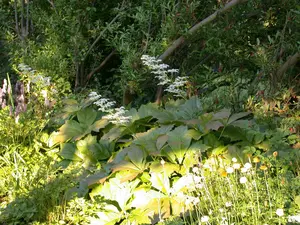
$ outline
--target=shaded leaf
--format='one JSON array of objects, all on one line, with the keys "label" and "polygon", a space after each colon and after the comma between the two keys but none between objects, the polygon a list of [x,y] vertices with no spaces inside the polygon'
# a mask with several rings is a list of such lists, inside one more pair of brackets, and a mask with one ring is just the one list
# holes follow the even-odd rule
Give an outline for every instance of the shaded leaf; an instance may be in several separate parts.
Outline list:
[{"label": "shaded leaf", "polygon": [[222,109],[222,110],[218,112],[213,114],[213,119],[216,120],[222,120],[226,119],[226,121],[229,117],[231,113],[231,110],[229,109]]},{"label": "shaded leaf", "polygon": [[79,123],[86,124],[88,126],[92,125],[95,120],[97,116],[97,112],[95,111],[91,108],[87,108],[83,109],[78,112],[77,111],[77,116]]},{"label": "shaded leaf", "polygon": [[248,112],[240,112],[242,113],[238,113],[231,115],[227,123],[228,125],[235,121],[248,115],[252,113]]},{"label": "shaded leaf", "polygon": [[101,171],[89,176],[86,178],[85,179],[86,183],[87,182],[89,188],[90,188],[94,185],[97,184],[101,184],[105,182],[105,181],[108,177],[107,173]]},{"label": "shaded leaf", "polygon": [[187,136],[189,136],[193,139],[195,140],[199,140],[204,134],[197,130],[193,129],[189,129],[187,132]]},{"label": "shaded leaf", "polygon": [[61,156],[65,159],[71,160],[74,161],[80,161],[83,159],[81,158],[77,155],[76,154],[76,148],[75,144],[71,143],[64,143],[66,144],[62,144],[60,153],[58,154]]},{"label": "shaded leaf", "polygon": [[127,155],[128,155],[128,157],[135,166],[142,170],[144,169],[146,159],[147,155],[142,149],[135,145],[133,145],[129,147]]},{"label": "shaded leaf", "polygon": [[168,140],[168,136],[166,134],[164,135],[160,135],[157,139],[156,143],[156,147],[158,151],[162,149],[161,148],[165,145]]},{"label": "shaded leaf", "polygon": [[217,121],[211,121],[207,123],[205,127],[206,127],[206,129],[212,130],[216,130],[216,132],[219,128],[224,126],[221,122]]}]

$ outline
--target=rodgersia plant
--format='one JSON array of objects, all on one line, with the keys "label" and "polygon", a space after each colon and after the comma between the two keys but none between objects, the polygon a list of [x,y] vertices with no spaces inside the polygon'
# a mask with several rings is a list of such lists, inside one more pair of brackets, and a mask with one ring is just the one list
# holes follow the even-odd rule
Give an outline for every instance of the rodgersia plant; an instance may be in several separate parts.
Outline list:
[{"label": "rodgersia plant", "polygon": [[113,108],[113,106],[117,103],[114,101],[112,101],[106,98],[104,98],[100,95],[95,92],[91,92],[88,97],[89,97],[89,100],[93,102],[93,104],[97,106],[99,111],[106,112],[109,114],[105,116],[102,118],[106,119],[115,124],[122,124],[127,123],[130,121],[131,117],[129,116],[125,116],[126,112],[125,108],[123,107],[117,108]]},{"label": "rodgersia plant", "polygon": [[161,60],[147,55],[143,55],[141,58],[143,64],[147,66],[152,70],[151,73],[156,75],[155,78],[157,78],[159,81],[158,85],[168,85],[168,87],[164,90],[174,95],[176,97],[180,97],[185,98],[186,93],[183,89],[186,85],[188,78],[185,76],[177,76],[173,81],[169,76],[169,74],[174,75],[179,73],[179,69],[168,69],[169,65],[162,63],[161,64]]}]

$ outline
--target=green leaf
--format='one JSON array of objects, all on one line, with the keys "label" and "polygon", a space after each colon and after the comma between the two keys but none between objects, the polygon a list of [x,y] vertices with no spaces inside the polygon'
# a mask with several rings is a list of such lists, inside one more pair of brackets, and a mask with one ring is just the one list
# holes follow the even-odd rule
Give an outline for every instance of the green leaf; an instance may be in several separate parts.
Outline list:
[{"label": "green leaf", "polygon": [[295,200],[296,205],[298,205],[299,210],[300,208],[300,195],[298,195],[297,197],[296,195],[294,202]]},{"label": "green leaf", "polygon": [[173,125],[165,125],[167,126],[162,126],[159,128],[153,128],[146,132],[142,133],[136,134],[137,138],[133,141],[133,143],[140,146],[149,153],[152,152],[157,152],[158,150],[156,146],[157,140],[159,136],[164,135],[173,128]]},{"label": "green leaf", "polygon": [[215,156],[221,155],[222,154],[226,152],[228,148],[227,146],[221,146],[223,145],[219,146],[218,147],[213,149],[211,154]]},{"label": "green leaf", "polygon": [[91,129],[93,130],[91,131],[99,132],[99,130],[105,127],[109,124],[109,121],[105,119],[101,119],[99,120],[98,120],[94,123],[93,124]]},{"label": "green leaf", "polygon": [[61,145],[61,150],[59,154],[61,156],[65,159],[71,160],[74,161],[80,161],[83,159],[81,158],[77,155],[76,154],[76,147],[74,143],[66,143]]},{"label": "green leaf", "polygon": [[179,163],[181,164],[183,160],[184,156],[185,153],[190,145],[191,141],[191,137],[188,135],[188,131],[187,126],[179,126],[172,131],[168,132],[168,144],[171,148],[173,153],[176,157],[177,158]]},{"label": "green leaf", "polygon": [[211,147],[206,145],[201,142],[203,141],[200,141],[192,143],[190,147],[189,146],[189,151],[200,152],[202,153],[207,151],[207,150],[211,148]]},{"label": "green leaf", "polygon": [[99,218],[100,219],[93,218],[90,220],[91,224],[104,225],[114,225],[121,220],[122,216],[123,216],[121,212],[119,212],[118,208],[115,206],[111,204],[106,204],[103,209],[100,210],[102,211],[96,212],[96,213]]},{"label": "green leaf", "polygon": [[148,214],[150,210],[148,209],[141,209],[137,208],[133,210],[132,210],[128,216],[128,218],[123,221],[121,225],[136,224],[151,224],[151,221],[148,215],[146,214]]},{"label": "green leaf", "polygon": [[189,129],[187,133],[187,136],[189,136],[193,139],[195,140],[199,140],[204,134],[197,130],[193,129]]},{"label": "green leaf", "polygon": [[165,135],[161,135],[157,138],[156,145],[157,150],[160,151],[163,146],[167,143],[168,137],[166,134]]},{"label": "green leaf", "polygon": [[101,140],[104,140],[113,141],[120,138],[122,136],[122,132],[127,128],[123,127],[112,127],[114,128],[110,129],[108,133],[104,134],[101,138]]},{"label": "green leaf", "polygon": [[129,201],[132,198],[135,187],[136,188],[140,181],[139,180],[135,180],[130,182],[121,182],[121,176],[117,174],[115,178],[112,178],[107,181],[101,186],[92,190],[92,196],[94,196],[99,195],[104,197],[105,199],[115,201],[117,202],[121,210],[125,212],[128,207],[129,209],[130,207],[126,205],[129,204]]},{"label": "green leaf", "polygon": [[207,123],[206,124],[206,129],[211,130],[217,130],[215,131],[219,130],[220,127],[224,127],[224,125],[219,121],[211,121]]},{"label": "green leaf", "polygon": [[200,99],[196,96],[194,96],[189,99],[190,100],[185,101],[182,105],[178,107],[177,116],[181,119],[188,120],[197,118],[200,113],[202,113],[203,110],[202,105]]},{"label": "green leaf", "polygon": [[146,169],[145,168],[145,163],[147,155],[144,150],[135,145],[133,145],[129,147],[127,155],[128,155],[128,157],[135,166],[142,170]]},{"label": "green leaf", "polygon": [[100,184],[104,182],[108,177],[108,174],[105,172],[102,171],[98,172],[89,176],[86,178],[85,179],[86,183],[87,182],[89,188],[90,188],[94,185],[96,184]]},{"label": "green leaf", "polygon": [[75,140],[84,133],[84,128],[77,122],[73,120],[68,120],[64,125],[59,128],[59,132],[54,138],[56,142],[57,143],[61,143],[66,141],[72,138],[74,140]]},{"label": "green leaf", "polygon": [[93,156],[96,160],[104,160],[108,159],[111,155],[111,150],[105,146],[100,142],[100,143],[96,143],[92,145],[88,146],[88,148]]},{"label": "green leaf", "polygon": [[248,112],[240,112],[242,113],[238,113],[231,115],[227,123],[228,125],[235,121],[248,115],[252,113]]},{"label": "green leaf", "polygon": [[177,164],[166,162],[165,162],[163,166],[160,161],[155,161],[151,163],[150,168],[150,173],[165,173],[166,175],[166,176],[170,177],[174,172],[178,172],[180,170],[180,166]]},{"label": "green leaf", "polygon": [[113,173],[119,171],[125,170],[142,172],[144,171],[141,171],[139,167],[138,167],[134,164],[130,162],[123,160],[125,161],[122,161],[116,164],[112,165],[112,167],[111,168]]},{"label": "green leaf", "polygon": [[95,120],[97,116],[97,112],[95,111],[91,108],[87,108],[83,109],[78,112],[77,111],[77,116],[79,123],[86,124],[88,126],[92,125]]},{"label": "green leaf", "polygon": [[168,176],[167,177],[166,173],[150,173],[151,177],[150,180],[153,187],[165,194],[166,194],[167,196],[170,191],[170,182]]},{"label": "green leaf", "polygon": [[222,109],[222,110],[218,112],[213,114],[213,120],[222,120],[226,119],[226,121],[229,117],[231,113],[230,110],[231,109]]}]

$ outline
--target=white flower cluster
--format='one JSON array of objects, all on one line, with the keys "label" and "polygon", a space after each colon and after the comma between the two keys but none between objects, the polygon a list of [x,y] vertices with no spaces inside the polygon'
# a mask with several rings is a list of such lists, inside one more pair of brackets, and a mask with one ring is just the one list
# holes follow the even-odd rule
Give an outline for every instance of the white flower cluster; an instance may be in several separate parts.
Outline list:
[{"label": "white flower cluster", "polygon": [[92,101],[94,105],[98,106],[98,110],[100,111],[110,113],[102,118],[107,119],[111,122],[115,124],[121,124],[128,123],[131,119],[133,117],[129,116],[125,116],[126,111],[124,107],[116,108],[111,108],[117,103],[114,101],[112,101],[106,98],[101,98],[103,97],[95,92],[91,92],[88,97],[90,101]]},{"label": "white flower cluster", "polygon": [[295,223],[300,223],[300,214],[296,215],[288,216],[288,222]]},{"label": "white flower cluster", "polygon": [[115,105],[115,101],[110,101],[110,100],[106,98],[101,98],[103,97],[95,92],[91,92],[88,97],[90,101],[94,102],[93,104],[97,106],[98,106],[98,110],[104,112],[112,113],[113,111],[112,107]]},{"label": "white flower cluster", "polygon": [[174,82],[169,78],[168,74],[172,74],[179,73],[179,69],[168,69],[169,65],[161,63],[161,60],[147,55],[142,55],[141,59],[144,65],[148,66],[152,71],[151,73],[156,74],[155,79],[156,77],[159,81],[158,85],[164,85],[169,84],[168,88],[165,91],[175,94],[175,96],[179,97],[183,97],[185,93],[185,92],[180,89],[181,88],[185,86],[187,81],[187,77],[177,77]]},{"label": "white flower cluster", "polygon": [[181,199],[184,203],[186,205],[192,205],[190,204],[196,205],[200,203],[200,201],[199,197],[195,197],[188,195],[187,195],[182,192],[178,192],[176,196]]},{"label": "white flower cluster", "polygon": [[[19,70],[23,72],[28,76],[29,84],[30,86],[30,83],[38,84],[39,85],[43,88],[43,87],[50,86],[51,81],[51,77],[44,77],[43,75],[35,73],[37,72],[28,66],[22,63],[18,65]],[[27,88],[29,89],[29,87]],[[29,90],[27,91],[29,92]]]},{"label": "white flower cluster", "polygon": [[109,121],[115,124],[122,124],[130,122],[130,120],[133,118],[130,116],[125,116],[126,111],[124,107],[123,106],[119,108],[115,108],[115,113],[107,115],[107,116],[102,117],[105,119],[111,120]]},{"label": "white flower cluster", "polygon": [[186,85],[187,81],[187,77],[176,77],[175,81],[169,85],[167,89],[165,91],[169,92],[174,94],[174,96],[179,97],[181,97],[185,95],[185,91],[184,91],[181,89],[180,88],[184,87]]}]

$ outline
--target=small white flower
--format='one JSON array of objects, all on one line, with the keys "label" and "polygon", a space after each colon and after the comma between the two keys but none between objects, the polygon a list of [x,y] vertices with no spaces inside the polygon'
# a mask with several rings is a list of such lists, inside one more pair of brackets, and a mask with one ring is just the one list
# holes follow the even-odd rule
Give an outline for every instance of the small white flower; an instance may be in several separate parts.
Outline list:
[{"label": "small white flower", "polygon": [[296,215],[290,216],[288,216],[288,222],[296,223],[300,223],[300,214]]},{"label": "small white flower", "polygon": [[247,178],[245,177],[241,177],[240,179],[240,183],[243,184],[245,184],[247,182]]},{"label": "small white flower", "polygon": [[234,158],[232,158],[232,162],[235,162],[236,164],[237,160],[234,156]]},{"label": "small white flower", "polygon": [[200,173],[200,169],[197,167],[193,167],[192,172],[196,174],[199,174]]},{"label": "small white flower", "polygon": [[232,206],[232,202],[226,202],[225,205],[227,207],[231,207]]},{"label": "small white flower", "polygon": [[241,172],[244,173],[245,173],[249,170],[247,168],[243,167],[242,169],[241,167]]},{"label": "small white flower", "polygon": [[201,222],[208,222],[209,221],[209,217],[208,216],[204,216],[202,217],[201,218]]},{"label": "small white flower", "polygon": [[240,169],[241,165],[242,164],[236,163],[234,163],[233,166],[234,169]]},{"label": "small white flower", "polygon": [[249,169],[253,166],[249,163],[245,163],[244,166],[245,168]]},{"label": "small white flower", "polygon": [[276,211],[276,215],[278,215],[280,217],[284,215],[284,213],[283,209],[277,209]]},{"label": "small white flower", "polygon": [[234,172],[234,168],[232,167],[228,167],[227,169],[226,167],[226,172],[229,173],[229,174]]}]

